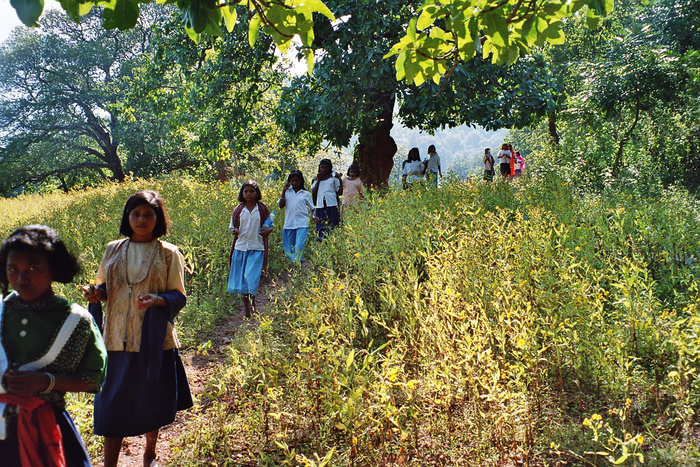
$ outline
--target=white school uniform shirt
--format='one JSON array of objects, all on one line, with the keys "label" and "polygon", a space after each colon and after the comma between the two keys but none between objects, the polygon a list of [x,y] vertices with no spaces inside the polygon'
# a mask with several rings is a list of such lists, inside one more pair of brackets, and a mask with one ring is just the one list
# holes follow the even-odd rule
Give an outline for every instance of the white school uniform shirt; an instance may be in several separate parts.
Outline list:
[{"label": "white school uniform shirt", "polygon": [[326,203],[326,207],[338,206],[338,200],[337,193],[340,188],[340,181],[335,177],[329,177],[328,179],[320,181],[317,179],[312,187],[319,183],[319,187],[317,193],[316,208],[324,208],[324,199]]},{"label": "white school uniform shirt", "polygon": [[437,153],[433,153],[428,156],[430,157],[428,158],[426,170],[436,173],[440,172],[439,171],[440,163],[440,158],[438,154]]},{"label": "white school uniform shirt", "polygon": [[314,207],[310,191],[302,189],[296,192],[290,186],[285,193],[285,221],[283,229],[291,230],[301,228],[309,228],[309,209],[313,213]]},{"label": "white school uniform shirt", "polygon": [[[239,233],[235,246],[235,250],[242,251],[255,250],[264,251],[264,245],[263,240],[259,233],[261,225],[260,213],[257,204],[251,212],[245,207],[241,210]],[[233,218],[231,218],[229,227],[232,232],[234,228]]]},{"label": "white school uniform shirt", "polygon": [[414,182],[419,181],[423,179],[423,175],[421,173],[424,167],[424,163],[419,160],[414,161],[410,161],[406,162],[403,168],[403,175],[406,175],[406,182]]}]

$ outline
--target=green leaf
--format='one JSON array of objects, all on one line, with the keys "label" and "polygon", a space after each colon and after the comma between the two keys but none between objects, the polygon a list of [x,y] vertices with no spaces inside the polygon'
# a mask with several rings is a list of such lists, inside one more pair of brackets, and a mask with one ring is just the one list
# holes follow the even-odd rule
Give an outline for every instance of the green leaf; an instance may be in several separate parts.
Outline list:
[{"label": "green leaf", "polygon": [[508,26],[505,17],[492,12],[491,14],[485,15],[483,19],[485,27],[486,35],[489,36],[494,45],[499,46],[505,46],[508,42]]},{"label": "green leaf", "polygon": [[10,4],[16,11],[19,18],[25,26],[34,27],[39,27],[38,20],[42,13],[44,8],[44,0],[10,0]]},{"label": "green leaf", "polygon": [[349,370],[351,367],[354,361],[355,354],[355,350],[353,348],[347,356],[345,362],[346,370]]},{"label": "green leaf", "polygon": [[395,65],[396,73],[396,77],[397,81],[401,81],[405,76],[405,62],[408,52],[403,52],[398,55]]},{"label": "green leaf", "polygon": [[248,32],[249,43],[251,47],[254,47],[256,41],[259,28],[261,20],[260,16],[256,13],[250,21],[249,26],[249,34]]},{"label": "green leaf", "polygon": [[386,59],[394,55],[396,55],[402,52],[407,49],[405,40],[405,36],[401,41],[395,44],[392,47],[389,52],[384,55],[382,59]]},{"label": "green leaf", "polygon": [[304,51],[307,63],[307,72],[309,76],[313,74],[314,66],[315,63],[313,50],[309,48]]},{"label": "green leaf", "polygon": [[423,8],[421,13],[417,21],[416,27],[420,30],[425,30],[434,23],[438,9],[436,5],[432,4]]},{"label": "green leaf", "polygon": [[408,36],[409,40],[415,41],[416,39],[416,24],[417,20],[413,17],[409,22],[406,32],[407,38]]},{"label": "green leaf", "polygon": [[328,18],[332,21],[335,21],[335,17],[328,7],[320,0],[304,0],[304,4],[312,11],[320,13]]},{"label": "green leaf", "polygon": [[235,5],[229,5],[229,6],[221,8],[222,15],[226,26],[227,31],[230,33],[232,32],[237,20],[237,13]]},{"label": "green leaf", "polygon": [[547,38],[547,41],[552,44],[562,44],[565,40],[565,36],[563,30],[561,29],[562,23],[558,21],[554,21],[556,22],[551,23],[547,29],[544,33]]},{"label": "green leaf", "polygon": [[405,79],[410,83],[414,82],[416,74],[418,73],[419,69],[416,63],[412,60],[407,60],[404,64]]},{"label": "green leaf", "polygon": [[[220,13],[217,9],[216,11],[211,11],[210,14],[211,15],[204,31],[204,33],[214,36],[219,37],[223,36],[223,32],[220,27],[221,19]],[[216,18],[212,18],[213,15]]]},{"label": "green leaf", "polygon": [[588,4],[589,8],[595,11],[598,16],[604,16],[608,14],[612,11],[613,7],[613,0],[589,0]]},{"label": "green leaf", "polygon": [[[81,4],[76,0],[60,0],[60,4],[70,17],[74,19],[75,21],[79,21],[80,17],[80,8]],[[107,1],[103,3],[105,7],[110,4],[114,3],[114,0],[110,0],[112,1]]]},{"label": "green leaf", "polygon": [[536,42],[537,38],[537,30],[535,26],[535,17],[533,16],[523,22],[520,27],[520,33],[527,44],[531,46]]},{"label": "green leaf", "polygon": [[415,75],[413,80],[415,85],[419,86],[425,82],[426,78],[425,74],[420,69]]},{"label": "green leaf", "polygon": [[189,27],[185,27],[185,31],[186,33],[195,44],[199,44],[200,39],[200,35],[196,33],[190,28]]},{"label": "green leaf", "polygon": [[506,48],[506,63],[511,64],[515,62],[519,56],[519,52],[520,52],[519,48],[516,43]]},{"label": "green leaf", "polygon": [[88,3],[78,3],[78,15],[83,16],[90,12],[92,8],[95,5],[91,2],[86,2]]},{"label": "green leaf", "polygon": [[586,24],[588,28],[592,29],[596,29],[598,27],[601,18],[595,15],[588,15],[587,13],[586,18]]},{"label": "green leaf", "polygon": [[135,26],[139,16],[139,10],[137,0],[115,0],[106,5],[103,11],[103,27],[106,29],[113,29],[117,28],[121,30],[125,30],[133,28]]}]

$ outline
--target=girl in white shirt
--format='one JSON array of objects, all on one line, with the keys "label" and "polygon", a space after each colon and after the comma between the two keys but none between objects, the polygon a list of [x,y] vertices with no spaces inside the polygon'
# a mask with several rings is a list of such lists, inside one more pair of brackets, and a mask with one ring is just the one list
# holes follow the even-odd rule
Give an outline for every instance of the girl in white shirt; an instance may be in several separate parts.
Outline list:
[{"label": "girl in white shirt", "polygon": [[291,172],[284,186],[278,205],[280,209],[286,208],[285,221],[283,231],[283,248],[287,257],[295,264],[300,264],[303,259],[303,253],[308,235],[309,227],[309,213],[314,213],[314,206],[310,192],[304,188],[304,178],[301,171],[296,170]]},{"label": "girl in white shirt", "polygon": [[508,149],[508,144],[503,143],[501,150],[497,153],[497,158],[499,161],[499,166],[501,174],[504,178],[509,176],[510,172],[510,163],[511,153]]},{"label": "girl in white shirt", "polygon": [[337,173],[332,177],[332,162],[328,159],[322,159],[319,165],[319,171],[312,184],[312,196],[316,210],[315,212],[316,222],[317,240],[321,241],[326,237],[327,232],[340,224],[340,216],[338,206],[338,196],[342,195],[343,191],[341,180],[341,174]]},{"label": "girl in white shirt", "polygon": [[266,268],[268,247],[266,240],[273,228],[263,228],[263,223],[270,216],[270,211],[261,201],[262,197],[261,192],[256,182],[251,180],[242,185],[238,199],[241,203],[234,209],[229,226],[230,230],[234,237],[231,255],[230,269],[227,291],[231,293],[241,294],[243,298],[245,317],[251,317],[251,311],[255,311],[255,301],[262,271]]},{"label": "girl in white shirt", "polygon": [[404,189],[408,189],[414,183],[422,180],[425,166],[422,160],[421,162],[419,148],[415,147],[410,149],[406,161],[404,161],[402,169],[402,184]]}]

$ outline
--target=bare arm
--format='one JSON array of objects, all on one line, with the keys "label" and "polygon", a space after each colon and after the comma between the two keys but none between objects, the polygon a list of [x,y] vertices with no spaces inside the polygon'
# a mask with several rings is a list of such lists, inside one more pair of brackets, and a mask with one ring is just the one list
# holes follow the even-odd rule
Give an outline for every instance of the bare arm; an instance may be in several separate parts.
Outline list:
[{"label": "bare arm", "polygon": [[291,185],[289,181],[287,181],[284,186],[282,191],[281,196],[278,202],[278,207],[281,209],[285,208],[286,204],[286,192],[290,187]]},{"label": "bare arm", "polygon": [[343,192],[343,190],[342,177],[340,173],[336,173],[336,176],[334,176],[338,179],[339,183],[339,190],[337,191],[337,195],[342,196]]},{"label": "bare arm", "polygon": [[[51,382],[51,378],[46,372],[32,371],[16,371],[12,370],[7,372],[5,376],[9,391],[11,393],[22,395],[33,395],[44,391],[49,388]],[[75,375],[54,375],[55,381],[52,391],[71,392],[91,392],[99,389],[84,380],[80,377]]]}]

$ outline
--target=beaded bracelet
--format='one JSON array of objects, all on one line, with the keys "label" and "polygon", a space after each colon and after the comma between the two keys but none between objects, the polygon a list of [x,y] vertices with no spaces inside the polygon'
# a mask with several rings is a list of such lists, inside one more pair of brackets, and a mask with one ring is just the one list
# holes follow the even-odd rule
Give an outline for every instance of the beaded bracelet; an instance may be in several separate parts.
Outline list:
[{"label": "beaded bracelet", "polygon": [[50,382],[48,386],[42,393],[50,393],[53,389],[55,385],[55,376],[51,373],[45,372],[44,374],[48,376],[50,380]]}]

